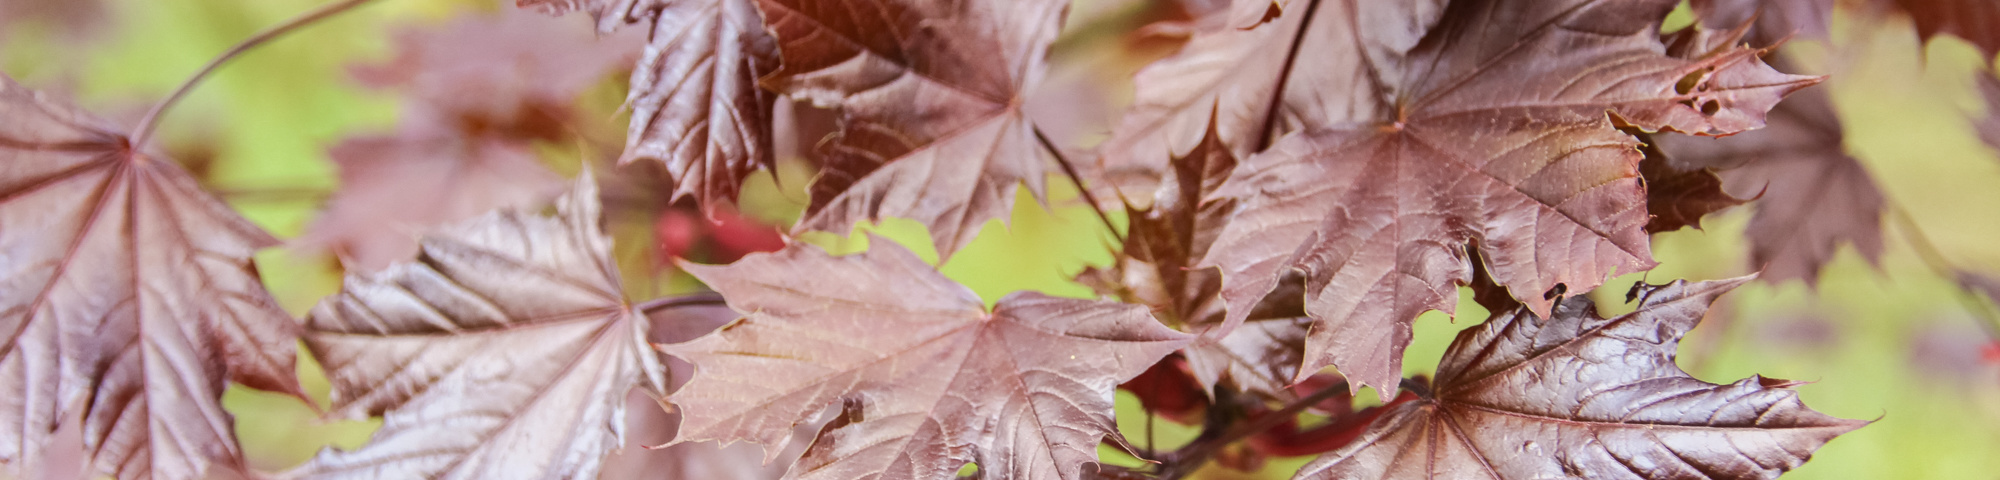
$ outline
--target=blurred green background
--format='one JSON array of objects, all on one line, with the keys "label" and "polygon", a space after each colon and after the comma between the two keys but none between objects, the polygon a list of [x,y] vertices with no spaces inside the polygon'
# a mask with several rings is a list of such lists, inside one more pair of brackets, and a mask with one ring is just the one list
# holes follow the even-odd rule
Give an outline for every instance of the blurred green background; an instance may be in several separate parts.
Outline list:
[{"label": "blurred green background", "polygon": [[[1815,382],[1798,388],[1808,405],[1832,415],[1881,421],[1833,441],[1788,479],[1902,478],[2000,479],[2000,360],[1980,356],[1986,338],[1950,284],[1919,262],[1893,218],[1884,220],[1889,248],[1879,265],[1870,265],[1848,248],[1829,266],[1819,286],[1753,284],[1727,296],[1682,346],[1680,364],[1700,379],[1723,383],[1753,374]],[[509,8],[481,0],[381,0],[256,50],[223,69],[163,120],[161,143],[248,217],[283,238],[297,237],[338,182],[325,150],[347,136],[393,129],[403,104],[396,92],[361,88],[346,71],[356,63],[380,63],[394,55],[391,32]],[[1848,131],[1848,147],[1950,260],[1969,269],[2000,273],[2000,158],[1977,140],[1967,120],[1983,113],[1971,81],[1989,62],[1967,43],[1947,36],[1921,47],[1906,18],[1854,19],[1843,13],[1835,17],[1836,44],[1793,42],[1813,73],[1833,73],[1829,88]],[[127,125],[212,56],[254,32],[319,4],[312,0],[0,0],[0,69],[26,86],[72,98],[84,108]],[[1008,229],[995,224],[941,269],[991,302],[1013,290],[1032,289],[1058,295],[1089,296],[1089,290],[1067,280],[1082,267],[1110,262],[1109,239],[1063,178],[1052,176],[1048,210],[1023,194]],[[1139,20],[1130,1],[1078,0],[1038,103],[1089,97],[1096,106],[1039,117],[1064,143],[1084,147],[1097,140],[1129,95],[1129,74],[1153,55],[1121,36]],[[376,423],[319,420],[313,408],[285,397],[232,387],[224,399],[254,466],[275,471],[300,463],[324,446],[359,446]],[[1619,278],[1599,292],[1605,311],[1624,312],[1622,294],[1632,282],[1722,278],[1746,274],[1741,233],[1749,212],[1738,207],[1708,220],[1706,231],[1686,230],[1656,236],[1657,270]],[[338,287],[339,265],[326,255],[281,248],[257,256],[267,284],[288,310],[298,315]],[[810,168],[788,158],[776,183],[766,176],[749,190],[745,213],[783,225],[801,209]],[[1405,364],[1412,373],[1429,372],[1453,334],[1487,316],[1467,295],[1456,321],[1434,312],[1421,318]],[[695,288],[670,270],[627,272],[635,298]],[[579,101],[609,119],[623,93],[623,79],[609,78]],[[918,226],[891,220],[877,231],[936,259]],[[650,228],[615,224],[621,255],[646,256]],[[1211,478],[1284,478],[1305,459],[1288,459],[1255,474],[1210,468]],[[1144,421],[1131,397],[1121,393],[1121,424],[1137,439]],[[837,249],[860,249],[866,238],[815,234],[807,239]],[[558,172],[577,172],[577,154],[551,147],[548,162]],[[300,373],[323,404],[327,385],[309,360]],[[1192,432],[1161,421],[1156,437],[1184,441]],[[587,30],[588,20],[571,16],[560,20]]]}]

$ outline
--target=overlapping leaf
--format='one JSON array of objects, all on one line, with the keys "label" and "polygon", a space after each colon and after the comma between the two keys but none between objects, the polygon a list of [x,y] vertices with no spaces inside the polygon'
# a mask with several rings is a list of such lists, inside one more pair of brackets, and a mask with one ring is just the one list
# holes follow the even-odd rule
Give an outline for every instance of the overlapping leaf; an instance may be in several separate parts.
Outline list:
[{"label": "overlapping leaf", "polygon": [[493,479],[595,478],[603,455],[622,444],[626,392],[643,387],[656,397],[665,395],[665,369],[647,341],[647,320],[625,303],[609,250],[611,241],[598,230],[599,209],[595,186],[587,177],[561,204],[559,219],[508,211],[491,213],[425,237],[421,256],[416,263],[398,263],[379,273],[349,276],[341,292],[317,305],[307,320],[306,344],[325,367],[334,388],[334,414],[349,417],[384,416],[384,423],[367,445],[352,451],[328,450],[289,474],[298,478],[438,478]]},{"label": "overlapping leaf", "polygon": [[1688,5],[1704,27],[1717,30],[1727,30],[1750,24],[1747,40],[1754,46],[1771,46],[1787,38],[1826,40],[1835,4],[1835,0],[1691,0]]},{"label": "overlapping leaf", "polygon": [[1232,155],[1240,159],[1264,148],[1280,126],[1293,129],[1351,123],[1390,114],[1381,97],[1400,74],[1395,67],[1437,19],[1443,8],[1443,0],[1402,1],[1306,0],[1287,2],[1280,17],[1252,30],[1241,24],[1276,4],[1267,0],[1240,0],[1233,4],[1232,22],[1238,27],[1197,34],[1178,54],[1147,67],[1135,79],[1136,97],[1133,105],[1102,147],[1097,177],[1117,190],[1103,198],[1124,198],[1144,208],[1167,170],[1166,160],[1186,156],[1202,138],[1211,122]]},{"label": "overlapping leaf", "polygon": [[1764,113],[1784,95],[1817,79],[1781,74],[1758,61],[1759,50],[1738,47],[1690,60],[1668,56],[1657,31],[1675,1],[1467,1],[1453,2],[1436,27],[1401,63],[1374,63],[1372,96],[1348,111],[1368,113],[1291,135],[1241,165],[1218,194],[1242,203],[1204,263],[1221,267],[1230,323],[1238,322],[1289,273],[1304,275],[1306,311],[1317,320],[1307,342],[1305,375],[1328,363],[1339,367],[1354,385],[1392,386],[1401,375],[1400,361],[1414,318],[1425,310],[1452,311],[1457,286],[1471,280],[1466,248],[1476,245],[1492,279],[1533,311],[1547,313],[1557,286],[1577,292],[1596,287],[1608,273],[1641,270],[1653,266],[1643,228],[1647,221],[1636,140],[1614,127],[1725,135],[1762,125]]},{"label": "overlapping leaf", "polygon": [[843,127],[835,139],[821,146],[822,171],[811,187],[811,202],[798,228],[846,233],[856,222],[894,216],[925,223],[940,254],[946,257],[969,242],[986,220],[1007,218],[1018,185],[1025,183],[1038,199],[1043,194],[1044,166],[1031,127],[1022,110],[1023,92],[1032,89],[1043,74],[1046,50],[1058,33],[1068,2],[1060,0],[761,0],[767,22],[777,37],[784,66],[764,82],[782,92],[842,111]]},{"label": "overlapping leaf", "polygon": [[1795,279],[1816,283],[1820,269],[1833,258],[1842,244],[1852,244],[1865,260],[1874,261],[1882,253],[1881,218],[1885,199],[1866,168],[1845,152],[1843,129],[1824,89],[1809,89],[1793,94],[1771,111],[1768,128],[1723,138],[1703,138],[1662,134],[1653,138],[1669,160],[1667,168],[1679,171],[1718,170],[1726,193],[1739,198],[1755,198],[1753,216],[1745,233],[1750,242],[1752,267],[1762,268],[1762,279],[1775,282]]},{"label": "overlapping leaf", "polygon": [[1726,192],[1722,179],[1708,168],[1693,168],[1677,163],[1662,152],[1651,134],[1639,133],[1634,136],[1645,143],[1640,147],[1646,158],[1640,163],[1640,174],[1644,180],[1647,194],[1647,211],[1652,216],[1645,229],[1651,233],[1665,232],[1687,227],[1701,228],[1701,219],[1708,214],[1747,202]]},{"label": "overlapping leaf", "polygon": [[745,179],[757,170],[773,165],[772,116],[777,95],[760,87],[757,80],[777,70],[778,58],[775,41],[764,28],[763,18],[753,0],[518,0],[518,4],[556,15],[582,9],[595,17],[600,32],[609,33],[625,24],[652,19],[649,42],[631,78],[626,106],[633,111],[621,162],[660,161],[674,185],[673,199],[693,195],[708,213],[721,203],[734,202]]},{"label": "overlapping leaf", "polygon": [[788,473],[787,478],[840,478],[922,479],[951,477],[966,463],[976,463],[983,478],[1075,480],[1096,457],[1096,446],[1104,437],[1117,438],[1112,409],[1112,390],[1189,341],[1189,337],[1156,323],[1143,307],[1116,303],[1054,298],[1030,292],[1009,294],[989,312],[968,289],[950,281],[902,247],[878,238],[867,253],[837,258],[807,244],[770,254],[754,254],[728,266],[684,266],[748,316],[708,337],[662,349],[697,366],[695,378],[669,399],[685,413],[678,441],[745,440],[766,445],[767,459],[793,440],[793,427],[831,406],[840,411]]},{"label": "overlapping leaf", "polygon": [[1295,478],[1304,479],[1492,479],[1593,478],[1668,479],[1707,478],[1772,478],[1803,463],[1821,444],[1868,423],[1832,417],[1806,408],[1786,381],[1753,377],[1725,385],[1709,384],[1687,375],[1674,364],[1674,348],[1718,296],[1749,279],[1691,283],[1679,281],[1649,290],[1634,313],[1603,320],[1586,297],[1563,299],[1547,319],[1523,309],[1500,313],[1483,325],[1461,332],[1440,363],[1432,398],[1406,403],[1387,413],[1357,440],[1306,465]]},{"label": "overlapping leaf", "polygon": [[[1206,254],[1235,207],[1232,201],[1214,198],[1214,193],[1237,163],[1212,123],[1201,142],[1185,155],[1174,160],[1164,182],[1147,208],[1126,207],[1130,223],[1118,262],[1107,269],[1088,268],[1078,276],[1102,294],[1145,305],[1169,324],[1195,333],[1219,327],[1224,320],[1219,294],[1222,279],[1214,268],[1195,269],[1192,265]],[[1215,342],[1192,345],[1183,352],[1194,378],[1208,390],[1227,378],[1237,389],[1282,397],[1302,361],[1298,354],[1302,350],[1307,321],[1296,301],[1298,295],[1273,295],[1244,327]]]},{"label": "overlapping leaf", "polygon": [[80,417],[85,448],[96,473],[123,479],[198,479],[243,470],[242,452],[219,398],[227,381],[301,395],[293,375],[295,325],[263,288],[250,256],[277,241],[199,188],[195,180],[170,160],[143,152],[115,128],[72,107],[51,100],[0,75],[0,253],[0,332],[7,332],[0,356],[0,397],[0,460],[14,476],[32,472],[61,420]]},{"label": "overlapping leaf", "polygon": [[1978,47],[1988,59],[2000,52],[2000,3],[1987,0],[1872,0],[1871,5],[1877,8],[1901,10],[1910,16],[1921,38],[1928,40],[1939,34],[1951,34],[1964,39]]}]

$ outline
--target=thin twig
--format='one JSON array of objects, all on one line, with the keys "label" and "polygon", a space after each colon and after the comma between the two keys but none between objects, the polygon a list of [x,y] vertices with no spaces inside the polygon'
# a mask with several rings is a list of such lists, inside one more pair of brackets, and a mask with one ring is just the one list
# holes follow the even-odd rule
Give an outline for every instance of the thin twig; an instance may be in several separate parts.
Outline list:
[{"label": "thin twig", "polygon": [[1157,477],[1162,480],[1177,479],[1192,473],[1223,447],[1267,430],[1294,418],[1297,414],[1320,402],[1349,392],[1349,383],[1341,381],[1292,402],[1278,410],[1265,413],[1246,423],[1236,423],[1220,434],[1204,436],[1161,459],[1163,464]]},{"label": "thin twig", "polygon": [[1090,208],[1102,222],[1112,236],[1121,246],[1125,241],[1125,237],[1102,209],[1090,189],[1086,188],[1077,171],[1061,152],[1036,125],[1032,130],[1042,147],[1054,156],[1064,172],[1070,179]]},{"label": "thin twig", "polygon": [[1986,303],[1960,276],[1963,271],[1947,259],[1916,223],[1908,210],[1892,200],[1887,202],[1897,220],[1906,242],[1910,244],[1922,262],[1936,274],[1953,282],[1958,288],[1958,297],[1968,311],[1978,318],[1978,323],[1991,340],[2000,342],[2000,312],[1996,312],[1994,307]]},{"label": "thin twig", "polygon": [[260,32],[241,42],[213,59],[200,70],[180,84],[172,93],[151,108],[135,127],[131,139],[133,149],[142,148],[156,127],[158,118],[168,109],[179,101],[195,86],[200,83],[222,65],[249,50],[305,26],[312,25],[323,19],[349,10],[371,0],[343,0],[325,5]]},{"label": "thin twig", "polygon": [[644,314],[650,314],[660,310],[692,306],[722,306],[727,304],[721,294],[713,292],[703,292],[699,293],[659,298],[640,303],[634,308]]}]

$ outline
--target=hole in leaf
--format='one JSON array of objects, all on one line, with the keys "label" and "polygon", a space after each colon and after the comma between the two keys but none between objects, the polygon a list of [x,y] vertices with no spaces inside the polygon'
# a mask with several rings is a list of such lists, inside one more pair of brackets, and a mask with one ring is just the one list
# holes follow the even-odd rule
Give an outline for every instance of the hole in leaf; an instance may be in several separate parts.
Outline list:
[{"label": "hole in leaf", "polygon": [[1694,91],[1705,79],[1708,74],[1712,71],[1712,68],[1704,68],[1699,70],[1689,73],[1677,82],[1675,88],[1677,93],[1684,95]]},{"label": "hole in leaf", "polygon": [[1714,116],[1719,110],[1719,102],[1715,100],[1711,99],[1702,103],[1700,110],[1704,115]]},{"label": "hole in leaf", "polygon": [[1552,300],[1565,294],[1567,289],[1566,284],[1559,283],[1544,294],[1544,300]]},{"label": "hole in leaf", "polygon": [[958,470],[956,477],[961,478],[970,478],[977,477],[980,469],[976,463],[967,463]]}]

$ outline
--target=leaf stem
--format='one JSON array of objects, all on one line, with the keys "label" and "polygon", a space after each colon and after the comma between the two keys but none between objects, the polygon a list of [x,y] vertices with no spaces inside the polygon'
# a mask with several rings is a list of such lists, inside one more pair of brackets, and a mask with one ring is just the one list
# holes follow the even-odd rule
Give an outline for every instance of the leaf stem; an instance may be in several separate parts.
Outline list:
[{"label": "leaf stem", "polygon": [[1278,80],[1265,112],[1265,117],[1255,133],[1257,135],[1255,152],[1260,152],[1269,148],[1272,142],[1272,132],[1275,127],[1284,97],[1284,93],[1303,43],[1303,38],[1311,26],[1312,21],[1320,4],[1320,0],[1311,0],[1302,13],[1303,17],[1301,24],[1289,46],[1286,58],[1277,76]]},{"label": "leaf stem", "polygon": [[1069,178],[1089,207],[1098,217],[1116,241],[1122,246],[1126,239],[1109,217],[1099,206],[1097,199],[1084,184],[1075,168],[1038,126],[1031,127],[1036,138],[1043,148],[1053,155],[1064,172]]},{"label": "leaf stem", "polygon": [[638,304],[633,308],[644,314],[650,314],[660,310],[693,306],[721,306],[726,305],[725,299],[721,294],[714,292],[703,292],[692,294],[664,297],[651,300]]},{"label": "leaf stem", "polygon": [[325,5],[262,31],[239,43],[213,59],[200,70],[185,80],[170,94],[151,108],[135,127],[131,139],[132,149],[142,148],[156,127],[158,118],[222,65],[249,50],[305,26],[314,24],[326,18],[346,11],[372,0],[342,0],[335,3]]}]

